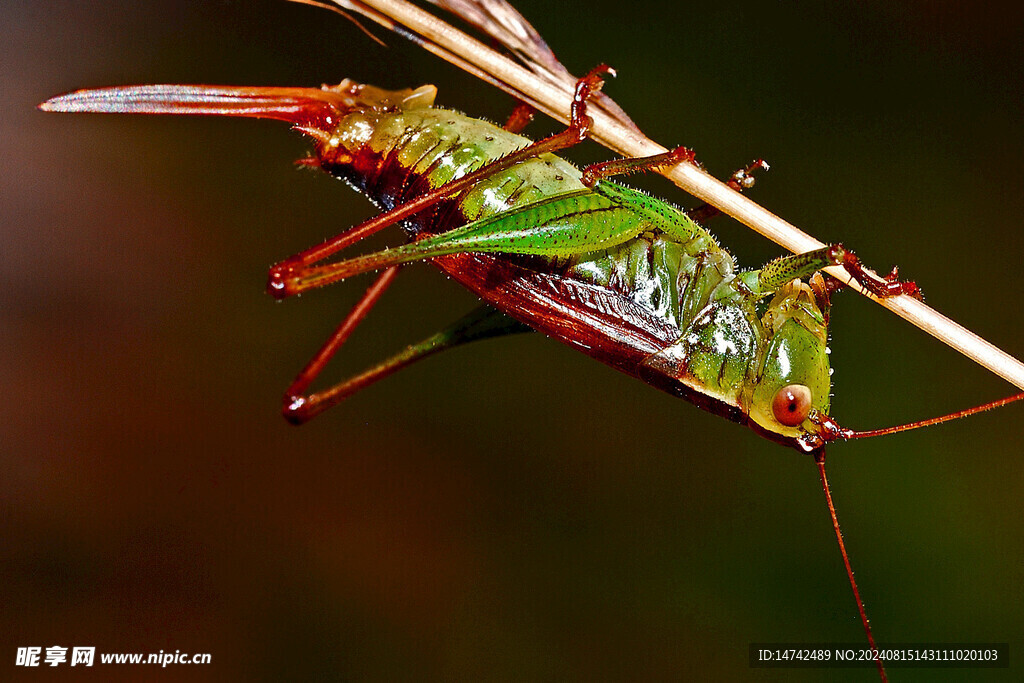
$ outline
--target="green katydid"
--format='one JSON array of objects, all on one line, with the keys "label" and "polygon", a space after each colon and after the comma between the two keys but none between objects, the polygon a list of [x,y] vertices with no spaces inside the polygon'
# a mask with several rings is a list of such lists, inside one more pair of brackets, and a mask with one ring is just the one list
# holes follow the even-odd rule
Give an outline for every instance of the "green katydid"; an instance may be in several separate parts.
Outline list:
[{"label": "green katydid", "polygon": [[[434,88],[390,92],[348,81],[324,89],[191,86],[144,86],[81,91],[50,100],[41,107],[47,111],[200,114],[270,118],[287,121],[314,140],[317,155],[310,163],[353,183],[387,209],[386,213],[273,267],[268,291],[281,298],[373,270],[383,271],[339,328],[285,393],[284,414],[300,423],[374,382],[424,357],[470,341],[531,330],[539,330],[642,380],[751,428],[764,437],[815,454],[836,534],[868,639],[874,642],[840,534],[825,475],[824,448],[829,441],[858,436],[829,418],[830,374],[826,344],[830,288],[817,272],[841,263],[877,296],[918,295],[915,284],[872,275],[841,245],[778,259],[755,271],[738,271],[732,258],[688,212],[603,178],[616,174],[693,160],[683,147],[658,157],[597,164],[581,172],[551,153],[583,141],[588,130],[587,102],[601,84],[601,67],[578,82],[569,129],[531,145],[512,124],[504,128],[433,106]],[[487,304],[440,332],[347,381],[310,395],[308,387],[391,283],[403,264],[427,259],[480,296]],[[324,264],[324,260],[382,228],[401,222],[412,241],[398,248]]]}]

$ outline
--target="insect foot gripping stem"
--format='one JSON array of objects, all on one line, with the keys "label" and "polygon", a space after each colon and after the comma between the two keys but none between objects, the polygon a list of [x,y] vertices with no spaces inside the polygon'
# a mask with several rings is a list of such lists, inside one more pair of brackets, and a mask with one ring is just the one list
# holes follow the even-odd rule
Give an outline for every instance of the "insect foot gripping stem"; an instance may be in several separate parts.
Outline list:
[{"label": "insect foot gripping stem", "polygon": [[593,121],[586,113],[587,105],[590,99],[602,89],[605,81],[604,76],[616,77],[616,71],[611,67],[603,63],[594,67],[584,76],[577,81],[570,110],[570,120],[569,129],[577,134],[576,142],[582,142],[589,134]]},{"label": "insect foot gripping stem", "polygon": [[886,277],[882,278],[869,269],[865,268],[857,256],[840,244],[831,247],[829,258],[837,265],[842,265],[859,284],[870,293],[880,298],[887,298],[902,295],[908,295],[919,300],[923,300],[923,295],[920,289],[914,281],[899,281],[898,276],[898,267],[894,267]]}]

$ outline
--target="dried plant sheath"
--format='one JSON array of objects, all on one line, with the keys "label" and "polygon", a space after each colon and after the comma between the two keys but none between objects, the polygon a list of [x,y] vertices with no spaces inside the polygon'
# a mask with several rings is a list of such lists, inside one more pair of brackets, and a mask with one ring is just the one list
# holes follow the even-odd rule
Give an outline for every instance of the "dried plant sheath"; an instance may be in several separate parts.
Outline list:
[{"label": "dried plant sheath", "polygon": [[[428,0],[433,4],[455,15],[477,27],[484,33],[505,47],[514,55],[533,73],[547,82],[569,92],[574,88],[577,78],[561,63],[541,36],[515,8],[503,0]],[[621,107],[605,94],[597,93],[591,105],[604,111],[615,120],[632,129],[641,132]]]},{"label": "dried plant sheath", "polygon": [[[415,39],[436,54],[473,73],[559,120],[568,121],[571,89],[553,84],[565,81],[557,76],[543,80],[535,74],[540,62],[534,59],[530,71],[434,16],[403,0],[333,0],[343,8],[360,13],[390,29],[413,34]],[[780,245],[796,253],[817,249],[825,245],[691,164],[684,163],[659,171],[682,189],[715,207]],[[985,340],[915,299],[903,296],[880,300],[861,289],[842,267],[833,267],[829,273],[1016,386],[1024,390],[1024,364]],[[645,137],[639,130],[602,108],[591,112],[594,119],[591,138],[623,156],[640,157],[663,153],[667,149]]]}]

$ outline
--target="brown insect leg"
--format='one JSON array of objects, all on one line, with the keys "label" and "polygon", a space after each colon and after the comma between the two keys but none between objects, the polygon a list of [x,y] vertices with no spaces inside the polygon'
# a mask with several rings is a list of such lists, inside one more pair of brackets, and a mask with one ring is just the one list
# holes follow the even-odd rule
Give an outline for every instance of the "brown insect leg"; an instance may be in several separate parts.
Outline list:
[{"label": "brown insect leg", "polygon": [[830,277],[824,277],[822,273],[818,272],[813,274],[808,280],[808,284],[814,294],[818,307],[823,313],[826,325],[828,324],[830,316],[830,310],[832,294],[845,288],[845,284],[838,280]]},{"label": "brown insect leg", "polygon": [[283,414],[288,421],[299,425],[324,408],[317,410],[316,406],[324,400],[323,393],[305,395],[310,385],[349,337],[354,330],[365,318],[382,295],[393,282],[401,266],[394,266],[385,270],[381,273],[305,367],[301,370],[287,389],[283,398]]},{"label": "brown insect leg", "polygon": [[668,152],[648,157],[615,159],[591,165],[584,169],[581,178],[583,184],[592,188],[600,179],[616,175],[627,175],[663,166],[673,165],[684,162],[694,163],[695,155],[693,151],[685,147],[680,146]]},{"label": "brown insect leg", "polygon": [[536,110],[531,106],[524,102],[519,102],[513,110],[503,127],[504,130],[515,133],[519,133],[523,131],[528,124],[532,122]]},{"label": "brown insect leg", "polygon": [[831,257],[833,262],[844,267],[859,284],[872,294],[880,298],[886,298],[906,294],[919,300],[923,300],[922,292],[914,281],[901,281],[898,277],[898,267],[894,267],[884,279],[865,267],[854,253],[838,243],[832,247]]},{"label": "brown insect leg", "polygon": [[577,82],[571,110],[571,122],[565,130],[536,142],[506,156],[491,162],[473,172],[364,222],[317,246],[285,259],[272,267],[269,274],[267,291],[276,298],[284,298],[314,287],[319,287],[344,278],[344,272],[335,277],[321,275],[331,270],[328,265],[317,268],[320,276],[309,282],[303,281],[303,277],[312,265],[365,238],[388,226],[403,220],[451,195],[462,191],[499,171],[540,155],[553,152],[579,144],[588,136],[593,120],[586,114],[587,102],[603,85],[603,74],[613,73],[609,67],[602,64],[592,70]]},{"label": "brown insect leg", "polygon": [[410,345],[398,353],[370,368],[326,390],[303,396],[309,384],[330,357],[338,348],[387,285],[380,283],[394,268],[383,273],[353,310],[331,338],[290,387],[284,398],[283,415],[292,424],[301,424],[366,387],[418,361],[448,349],[473,341],[531,331],[529,327],[488,306],[479,307],[443,330],[415,344]]}]

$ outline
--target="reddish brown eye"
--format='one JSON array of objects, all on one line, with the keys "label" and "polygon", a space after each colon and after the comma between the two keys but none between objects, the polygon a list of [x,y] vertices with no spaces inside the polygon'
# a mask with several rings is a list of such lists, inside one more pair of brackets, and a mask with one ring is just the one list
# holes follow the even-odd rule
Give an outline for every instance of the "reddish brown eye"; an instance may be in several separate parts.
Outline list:
[{"label": "reddish brown eye", "polygon": [[811,393],[809,388],[803,385],[793,384],[784,387],[777,392],[772,403],[772,409],[776,420],[785,426],[794,427],[802,423],[807,417],[811,408]]}]

